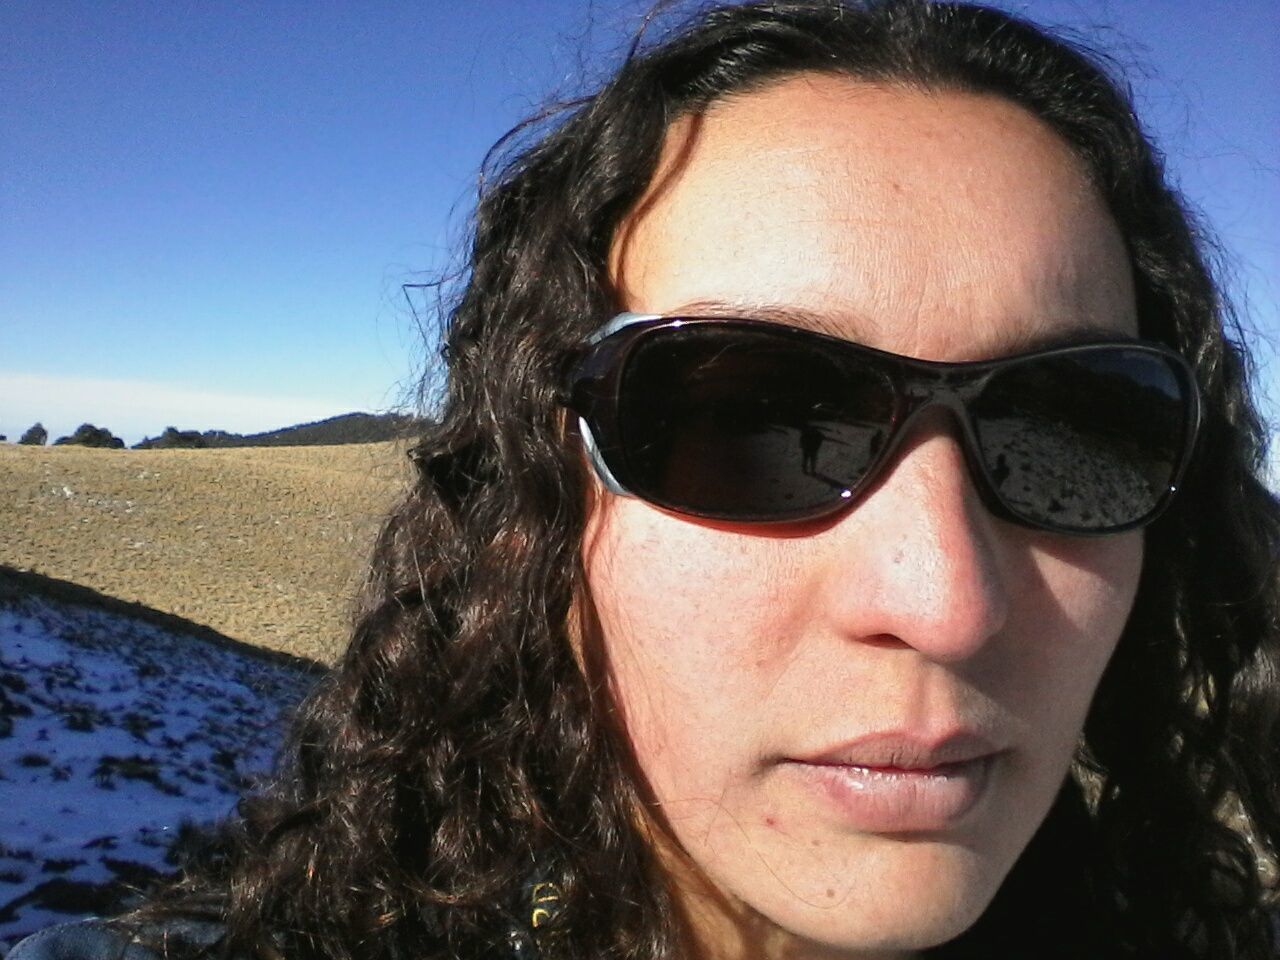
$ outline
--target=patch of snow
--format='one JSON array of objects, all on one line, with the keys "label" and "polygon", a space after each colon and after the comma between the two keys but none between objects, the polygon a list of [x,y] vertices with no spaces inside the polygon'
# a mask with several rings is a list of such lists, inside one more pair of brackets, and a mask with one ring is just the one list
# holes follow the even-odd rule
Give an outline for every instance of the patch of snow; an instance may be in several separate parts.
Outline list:
[{"label": "patch of snow", "polygon": [[186,823],[207,823],[231,812],[240,794],[268,769],[282,735],[282,721],[315,681],[312,673],[118,614],[29,597],[0,608],[0,941],[12,942],[44,926],[98,913],[124,885],[139,885],[173,868],[165,854]]}]

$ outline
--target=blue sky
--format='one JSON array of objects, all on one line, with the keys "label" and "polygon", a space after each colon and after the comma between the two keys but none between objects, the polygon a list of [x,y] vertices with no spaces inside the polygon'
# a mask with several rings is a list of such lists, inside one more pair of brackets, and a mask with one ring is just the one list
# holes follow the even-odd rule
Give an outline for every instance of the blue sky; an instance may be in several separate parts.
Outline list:
[{"label": "blue sky", "polygon": [[[571,92],[616,58],[648,1],[480,0],[473,2],[143,2],[6,0],[0,7],[0,406],[0,431],[12,439],[38,418],[57,436],[90,419],[133,442],[166,427],[261,430],[352,410],[382,410],[404,402],[423,359],[420,337],[398,287],[446,266],[472,196],[478,162],[494,139],[558,90]],[[1226,246],[1235,289],[1255,327],[1276,342],[1280,333],[1280,3],[1263,0],[1025,0],[1000,4],[1046,24],[1079,28],[1129,69],[1139,104],[1184,192]],[[1280,402],[1280,362],[1272,362],[1264,380]]]}]

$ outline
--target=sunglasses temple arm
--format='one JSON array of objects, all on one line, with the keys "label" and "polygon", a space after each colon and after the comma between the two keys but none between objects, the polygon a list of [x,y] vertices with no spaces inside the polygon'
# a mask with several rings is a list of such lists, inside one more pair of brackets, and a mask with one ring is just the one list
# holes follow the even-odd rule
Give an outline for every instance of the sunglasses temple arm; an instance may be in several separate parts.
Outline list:
[{"label": "sunglasses temple arm", "polygon": [[617,314],[611,319],[594,332],[586,341],[587,347],[602,341],[625,328],[639,323],[659,320],[663,319],[663,315],[657,314],[628,311]]},{"label": "sunglasses temple arm", "polygon": [[578,422],[579,429],[587,455],[598,477],[605,488],[610,492],[616,495],[629,496],[630,492],[615,478],[605,463],[590,427],[583,418],[579,417]]}]

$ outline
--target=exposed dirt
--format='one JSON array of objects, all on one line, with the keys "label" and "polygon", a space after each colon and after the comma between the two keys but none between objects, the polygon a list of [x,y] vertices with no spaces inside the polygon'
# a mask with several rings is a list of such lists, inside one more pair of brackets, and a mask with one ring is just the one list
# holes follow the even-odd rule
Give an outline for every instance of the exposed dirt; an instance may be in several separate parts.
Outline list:
[{"label": "exposed dirt", "polygon": [[407,461],[399,444],[345,446],[134,451],[0,444],[0,565],[36,572],[177,615],[249,643],[318,660],[332,661],[346,640],[349,606],[379,524],[408,479]]}]

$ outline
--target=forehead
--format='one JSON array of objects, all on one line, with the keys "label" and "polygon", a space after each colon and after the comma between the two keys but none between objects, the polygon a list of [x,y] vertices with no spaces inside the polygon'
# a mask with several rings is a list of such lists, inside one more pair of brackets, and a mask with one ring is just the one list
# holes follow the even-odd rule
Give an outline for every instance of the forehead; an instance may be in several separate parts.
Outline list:
[{"label": "forehead", "polygon": [[1136,333],[1132,288],[1125,246],[1079,160],[1052,130],[1013,103],[985,95],[881,86],[838,76],[802,75],[726,101],[672,125],[654,182],[616,234],[611,260],[615,284],[627,308],[652,312],[739,312],[746,315],[799,318],[801,323],[900,353],[935,359],[967,359],[1010,352],[1023,346],[1079,337],[1080,330]]}]

